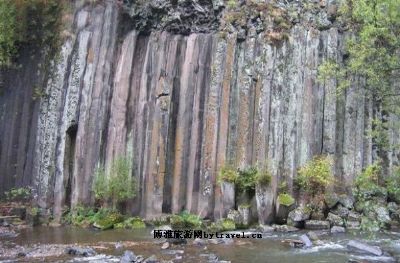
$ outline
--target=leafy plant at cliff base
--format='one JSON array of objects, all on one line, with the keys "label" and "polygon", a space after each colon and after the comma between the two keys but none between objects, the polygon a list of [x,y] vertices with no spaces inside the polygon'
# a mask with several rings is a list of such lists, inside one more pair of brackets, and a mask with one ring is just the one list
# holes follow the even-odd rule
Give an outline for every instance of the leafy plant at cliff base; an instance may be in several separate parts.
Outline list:
[{"label": "leafy plant at cliff base", "polygon": [[376,163],[370,165],[366,167],[362,173],[356,177],[354,184],[353,193],[356,199],[360,202],[365,202],[372,199],[376,197],[386,197],[386,191],[383,187],[379,186],[379,177],[382,172],[382,168],[379,162],[374,162]]},{"label": "leafy plant at cliff base", "polygon": [[399,100],[400,94],[398,85],[400,76],[399,72],[400,68],[400,1],[396,0],[342,0],[340,8],[340,19],[343,25],[347,26],[348,30],[352,33],[346,42],[346,46],[347,58],[340,64],[333,60],[329,60],[322,64],[319,70],[319,77],[322,82],[328,79],[338,81],[339,92],[351,87],[363,94],[372,102],[375,110],[373,114],[372,129],[370,136],[374,139],[374,144],[378,146],[378,150],[384,150],[390,147],[387,131],[389,127],[388,118],[389,114],[399,114]]},{"label": "leafy plant at cliff base", "polygon": [[22,187],[20,188],[13,188],[8,191],[7,191],[4,193],[7,201],[12,202],[29,202],[32,197],[32,193],[31,189]]},{"label": "leafy plant at cliff base", "polygon": [[333,163],[332,159],[328,156],[317,156],[308,162],[298,170],[298,175],[295,181],[299,188],[307,193],[312,197],[314,197],[320,194],[324,193],[326,187],[330,185],[334,182],[334,178],[332,172],[332,167]]},{"label": "leafy plant at cliff base", "polygon": [[192,228],[190,229],[199,228],[203,225],[203,222],[199,215],[192,214],[187,211],[184,211],[177,215],[172,215],[169,220],[172,227],[172,228],[177,229]]},{"label": "leafy plant at cliff base", "polygon": [[96,209],[89,207],[77,206],[70,211],[62,218],[63,223],[71,224],[76,226],[87,227],[93,225],[100,229],[105,230],[113,227],[117,224],[123,221],[123,216],[119,212],[105,208]]},{"label": "leafy plant at cliff base", "polygon": [[400,167],[395,167],[393,170],[392,174],[387,178],[386,183],[386,189],[387,189],[390,200],[400,204]]},{"label": "leafy plant at cliff base", "polygon": [[107,201],[111,201],[113,208],[116,209],[118,203],[125,201],[136,196],[137,188],[136,180],[132,175],[132,166],[130,160],[124,157],[117,157],[113,162],[111,166],[110,171],[108,174],[105,171],[104,166],[96,170],[93,185],[93,190],[95,194],[95,197],[103,203]]}]

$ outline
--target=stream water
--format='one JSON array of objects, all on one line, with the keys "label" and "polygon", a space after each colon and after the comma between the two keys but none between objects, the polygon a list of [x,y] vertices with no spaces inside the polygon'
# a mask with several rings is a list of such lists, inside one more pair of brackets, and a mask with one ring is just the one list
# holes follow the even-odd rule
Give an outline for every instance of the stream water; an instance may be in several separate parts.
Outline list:
[{"label": "stream water", "polygon": [[[319,232],[321,244],[305,249],[294,248],[281,241],[287,239],[296,239],[305,232],[287,233],[274,233],[263,234],[263,238],[259,240],[254,239],[237,239],[226,244],[208,244],[201,246],[193,245],[190,240],[187,245],[174,246],[165,250],[161,249],[162,240],[154,240],[150,229],[134,230],[116,230],[100,231],[71,227],[37,227],[20,230],[18,237],[0,239],[0,243],[4,245],[14,244],[14,246],[33,247],[45,244],[58,245],[72,244],[93,247],[97,252],[117,257],[122,255],[125,250],[130,250],[145,257],[155,255],[160,259],[174,259],[177,253],[182,256],[177,262],[209,262],[210,255],[216,255],[219,259],[234,262],[260,262],[279,263],[296,262],[300,263],[319,262],[333,263],[350,262],[397,262],[400,258],[400,234],[393,232],[382,233],[371,238],[360,234],[343,234],[331,235],[327,233]],[[346,245],[351,240],[359,240],[372,245],[377,245],[385,251],[384,255],[379,257],[368,255],[351,250]],[[34,257],[27,261],[26,258],[3,262],[74,262],[71,256],[60,255],[46,258]]]}]

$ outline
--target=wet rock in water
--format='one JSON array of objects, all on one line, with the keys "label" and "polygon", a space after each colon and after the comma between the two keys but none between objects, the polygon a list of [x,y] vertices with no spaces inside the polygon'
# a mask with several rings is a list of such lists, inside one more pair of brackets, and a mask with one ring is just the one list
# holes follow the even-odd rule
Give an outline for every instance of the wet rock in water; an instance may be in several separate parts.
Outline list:
[{"label": "wet rock in water", "polygon": [[304,234],[300,236],[300,240],[304,243],[304,247],[307,248],[312,247],[312,242],[309,237],[305,234]]},{"label": "wet rock in water", "polygon": [[337,194],[335,193],[329,193],[325,195],[325,203],[328,208],[331,209],[336,206],[339,201],[339,198]]},{"label": "wet rock in water", "polygon": [[341,233],[345,233],[346,231],[347,230],[343,227],[339,226],[334,226],[332,227],[330,232],[333,234]]},{"label": "wet rock in water", "polygon": [[345,208],[352,209],[354,206],[354,198],[345,194],[343,194],[339,196],[339,203],[343,205]]},{"label": "wet rock in water", "polygon": [[306,220],[305,223],[305,227],[306,229],[315,230],[319,230],[330,229],[330,225],[329,221],[313,220]]},{"label": "wet rock in water", "polygon": [[168,249],[170,246],[169,242],[167,242],[163,243],[163,245],[161,247],[161,249]]},{"label": "wet rock in water", "polygon": [[193,240],[193,245],[200,246],[205,246],[206,244],[206,240],[199,238],[197,238]]},{"label": "wet rock in water", "polygon": [[89,248],[75,247],[68,247],[65,249],[65,253],[71,255],[82,256],[86,257],[90,256],[94,256],[96,253],[94,249],[87,247]]},{"label": "wet rock in water", "polygon": [[134,254],[135,253],[129,250],[127,250],[127,252],[126,250],[121,258],[120,263],[130,263],[137,262],[137,256]]},{"label": "wet rock in water", "polygon": [[314,232],[313,231],[309,231],[307,234],[308,237],[313,241],[318,241],[319,239],[318,235]]},{"label": "wet rock in water", "polygon": [[276,230],[274,231],[280,232],[284,232],[286,233],[291,232],[295,232],[300,230],[300,229],[293,226],[283,225],[273,225],[272,227]]},{"label": "wet rock in water", "polygon": [[145,263],[156,263],[160,261],[157,259],[155,255],[153,255],[143,261]]},{"label": "wet rock in water", "polygon": [[330,212],[327,217],[327,221],[329,221],[332,226],[344,226],[344,220],[338,215],[334,214]]},{"label": "wet rock in water", "polygon": [[260,224],[257,228],[257,231],[259,231],[263,233],[270,233],[275,231],[275,228],[272,226]]},{"label": "wet rock in water", "polygon": [[376,256],[380,256],[384,253],[383,252],[380,248],[376,246],[372,246],[358,241],[351,240],[347,245],[348,247],[353,249],[375,255]]}]

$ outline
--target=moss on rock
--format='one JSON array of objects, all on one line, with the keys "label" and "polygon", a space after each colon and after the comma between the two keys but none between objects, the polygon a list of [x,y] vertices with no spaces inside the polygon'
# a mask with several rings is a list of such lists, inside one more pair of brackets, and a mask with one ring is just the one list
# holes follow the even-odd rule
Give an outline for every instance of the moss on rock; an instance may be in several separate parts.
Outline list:
[{"label": "moss on rock", "polygon": [[281,194],[279,194],[278,199],[279,204],[286,206],[290,206],[294,204],[295,202],[294,198],[289,194],[285,193]]}]

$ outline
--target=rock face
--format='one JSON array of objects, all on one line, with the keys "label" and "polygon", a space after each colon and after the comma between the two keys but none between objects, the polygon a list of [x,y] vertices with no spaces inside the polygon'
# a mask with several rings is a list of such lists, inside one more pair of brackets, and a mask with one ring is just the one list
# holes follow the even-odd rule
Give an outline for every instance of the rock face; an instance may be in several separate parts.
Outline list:
[{"label": "rock face", "polygon": [[[251,164],[269,162],[273,178],[270,192],[259,192],[258,201],[263,223],[268,222],[267,206],[273,211],[278,181],[286,180],[290,189],[298,167],[317,154],[335,154],[335,171],[339,181],[349,184],[357,173],[374,160],[371,139],[364,136],[369,128],[374,109],[366,96],[353,88],[337,96],[335,81],[317,82],[317,67],[326,59],[342,60],[345,35],[323,17],[319,17],[322,27],[316,27],[293,20],[287,39],[279,43],[272,43],[253,28],[246,29],[246,34],[238,38],[236,30],[222,35],[215,31],[214,17],[204,22],[210,24],[208,32],[201,27],[195,32],[184,32],[174,29],[175,22],[168,31],[159,31],[157,26],[145,27],[146,35],[137,23],[130,29],[115,0],[96,5],[80,5],[77,0],[73,33],[64,43],[42,97],[32,101],[34,87],[44,79],[37,72],[40,59],[20,62],[24,65],[21,69],[1,75],[3,90],[0,96],[0,192],[15,186],[31,185],[35,188],[37,201],[42,208],[52,208],[56,216],[60,216],[63,205],[93,204],[92,183],[96,168],[104,164],[108,170],[113,159],[121,155],[129,157],[134,163],[133,173],[139,184],[138,195],[127,207],[131,213],[150,218],[166,213],[187,210],[205,217],[223,217],[231,203],[221,199],[221,189],[216,179],[219,168],[229,162],[240,168]],[[195,3],[182,1],[179,11],[192,8]],[[398,154],[394,153],[388,155],[390,165],[396,163]],[[202,16],[197,13],[192,25],[197,25]],[[393,131],[391,142],[397,138],[398,131]],[[211,12],[210,5],[204,8],[205,15]],[[135,20],[135,14],[131,15],[129,21]]]}]

